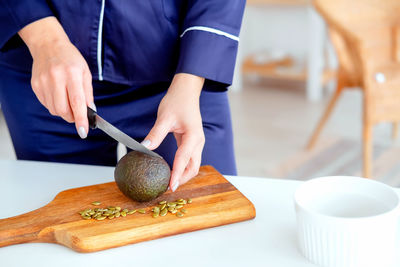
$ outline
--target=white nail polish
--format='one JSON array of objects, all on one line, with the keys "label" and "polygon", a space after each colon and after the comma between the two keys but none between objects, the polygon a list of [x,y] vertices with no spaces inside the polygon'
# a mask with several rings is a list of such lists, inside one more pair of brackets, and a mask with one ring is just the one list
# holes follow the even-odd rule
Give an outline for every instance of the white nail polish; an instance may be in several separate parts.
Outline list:
[{"label": "white nail polish", "polygon": [[97,112],[97,109],[94,103],[95,102],[91,102],[89,106],[91,109]]},{"label": "white nail polish", "polygon": [[172,187],[172,191],[175,192],[179,185],[179,184],[178,180]]},{"label": "white nail polish", "polygon": [[151,142],[150,140],[145,140],[140,143],[147,148],[150,146]]},{"label": "white nail polish", "polygon": [[87,134],[84,128],[85,127],[80,126],[78,129],[78,136],[79,134],[80,138],[85,139],[87,136]]}]

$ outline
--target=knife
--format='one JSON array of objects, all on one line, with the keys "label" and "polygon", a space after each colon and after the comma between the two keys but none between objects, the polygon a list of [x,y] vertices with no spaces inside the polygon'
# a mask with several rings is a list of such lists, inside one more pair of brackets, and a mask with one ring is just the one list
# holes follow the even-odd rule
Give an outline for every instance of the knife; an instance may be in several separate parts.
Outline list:
[{"label": "knife", "polygon": [[88,107],[87,108],[87,115],[89,123],[90,129],[94,129],[98,128],[117,141],[121,143],[127,147],[133,150],[142,152],[151,156],[162,158],[160,155],[148,149],[144,146],[123,132],[118,129],[98,115],[95,111]]}]

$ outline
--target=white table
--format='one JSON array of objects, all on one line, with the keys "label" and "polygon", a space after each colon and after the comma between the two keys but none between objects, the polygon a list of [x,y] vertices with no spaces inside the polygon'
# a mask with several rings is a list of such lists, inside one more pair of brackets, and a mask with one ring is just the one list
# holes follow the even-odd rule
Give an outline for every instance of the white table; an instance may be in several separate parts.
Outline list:
[{"label": "white table", "polygon": [[[295,190],[301,182],[275,179],[242,177],[227,177],[240,191],[252,201],[256,208],[258,216],[253,220],[164,238],[121,247],[88,254],[82,254],[57,244],[32,243],[16,245],[0,248],[0,266],[8,267],[15,266],[58,266],[147,266],[253,266],[294,267],[310,267],[315,266],[307,261],[297,250],[296,243],[296,225],[294,207],[292,197]],[[52,200],[57,192],[71,188],[113,181],[113,168],[67,164],[61,164],[21,161],[0,161],[0,186],[1,190],[0,199],[1,206],[0,213],[0,219],[28,212],[44,205]]]}]

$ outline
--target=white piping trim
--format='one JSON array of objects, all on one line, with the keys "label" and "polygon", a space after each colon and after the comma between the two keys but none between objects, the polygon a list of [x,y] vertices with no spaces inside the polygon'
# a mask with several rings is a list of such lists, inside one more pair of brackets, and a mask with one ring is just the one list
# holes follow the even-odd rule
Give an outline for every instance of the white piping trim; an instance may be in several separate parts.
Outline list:
[{"label": "white piping trim", "polygon": [[101,7],[99,22],[98,29],[97,51],[97,58],[98,72],[99,80],[101,81],[103,80],[102,65],[102,59],[101,61],[102,53],[102,34],[103,24],[104,14],[105,0],[102,0]]},{"label": "white piping trim", "polygon": [[183,37],[185,33],[189,31],[196,30],[204,31],[216,34],[221,35],[236,41],[239,41],[239,37],[236,36],[220,30],[213,28],[202,26],[195,26],[185,29],[185,31],[179,36],[182,37]]}]

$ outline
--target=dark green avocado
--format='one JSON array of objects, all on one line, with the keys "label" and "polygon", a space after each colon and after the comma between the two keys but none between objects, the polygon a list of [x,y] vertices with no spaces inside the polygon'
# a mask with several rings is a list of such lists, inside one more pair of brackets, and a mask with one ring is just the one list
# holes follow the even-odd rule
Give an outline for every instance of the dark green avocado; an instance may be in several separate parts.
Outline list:
[{"label": "dark green avocado", "polygon": [[167,191],[170,179],[170,167],[164,159],[151,156],[141,152],[135,151],[131,151],[120,159],[117,164],[114,173],[114,177],[119,189],[123,192],[123,194],[132,199],[139,202],[144,202],[151,201]]}]

